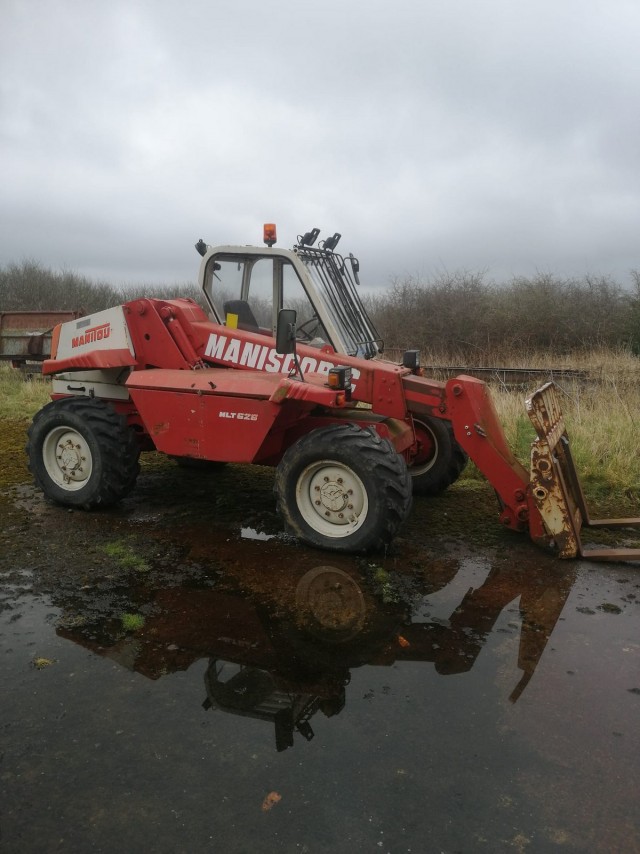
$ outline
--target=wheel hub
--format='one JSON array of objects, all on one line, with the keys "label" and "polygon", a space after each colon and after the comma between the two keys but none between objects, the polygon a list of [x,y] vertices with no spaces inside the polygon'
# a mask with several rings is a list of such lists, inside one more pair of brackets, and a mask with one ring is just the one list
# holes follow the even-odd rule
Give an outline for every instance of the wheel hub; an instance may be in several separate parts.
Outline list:
[{"label": "wheel hub", "polygon": [[78,475],[82,475],[82,467],[83,459],[80,453],[82,447],[78,444],[75,444],[70,438],[64,442],[59,444],[57,458],[61,471],[71,478],[78,479]]},{"label": "wheel hub", "polygon": [[51,431],[45,439],[43,445],[43,462],[48,473],[55,483],[64,488],[74,490],[82,488],[92,473],[92,456],[85,439],[80,433],[67,427],[60,427]]},{"label": "wheel hub", "polygon": [[334,481],[330,481],[323,484],[320,488],[321,499],[323,506],[332,512],[338,512],[344,510],[348,503],[349,497],[347,492],[343,489],[342,485]]},{"label": "wheel hub", "polygon": [[356,508],[354,501],[354,490],[356,483],[351,481],[348,470],[340,468],[327,467],[318,469],[311,479],[311,494],[315,511],[328,522],[339,525],[355,524],[358,514],[360,507]]},{"label": "wheel hub", "polygon": [[342,463],[324,460],[309,465],[302,474],[297,486],[298,498],[298,505],[306,521],[315,529],[328,536],[337,537],[346,536],[363,523],[368,511],[368,503],[364,486],[358,475]]}]

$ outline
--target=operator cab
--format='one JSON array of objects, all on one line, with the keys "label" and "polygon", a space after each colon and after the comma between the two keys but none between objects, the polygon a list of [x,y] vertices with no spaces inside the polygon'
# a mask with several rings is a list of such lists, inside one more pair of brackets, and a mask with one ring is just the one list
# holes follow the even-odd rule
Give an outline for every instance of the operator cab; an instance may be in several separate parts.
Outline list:
[{"label": "operator cab", "polygon": [[278,314],[283,307],[297,311],[296,337],[300,343],[320,348],[328,345],[338,352],[371,359],[382,350],[382,345],[355,289],[358,268],[356,259],[350,256],[347,262],[333,251],[337,242],[336,235],[320,243],[320,248],[313,248],[306,241],[319,235],[317,228],[301,237],[291,251],[272,247],[275,240],[275,225],[269,233],[265,225],[265,247],[208,247],[202,240],[195,246],[203,257],[200,273],[200,284],[216,321],[234,328],[275,337]]},{"label": "operator cab", "polygon": [[291,262],[277,255],[234,254],[220,253],[211,257],[206,268],[204,288],[205,295],[219,321],[244,330],[274,336],[276,328],[279,307],[294,308],[298,316],[297,337],[299,341],[320,347],[329,342],[329,335],[317,315]]}]

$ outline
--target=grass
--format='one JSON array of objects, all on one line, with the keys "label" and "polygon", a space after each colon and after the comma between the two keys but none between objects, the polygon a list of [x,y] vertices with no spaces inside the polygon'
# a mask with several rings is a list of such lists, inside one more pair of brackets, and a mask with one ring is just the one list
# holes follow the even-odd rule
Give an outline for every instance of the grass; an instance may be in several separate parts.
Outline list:
[{"label": "grass", "polygon": [[128,613],[124,613],[120,616],[122,627],[126,632],[134,632],[142,628],[145,623],[145,617],[139,614]]},{"label": "grass", "polygon": [[426,345],[421,349],[421,363],[427,365],[452,365],[473,367],[528,368],[547,370],[573,370],[586,371],[592,380],[600,382],[614,381],[620,383],[637,382],[640,377],[640,359],[625,348],[615,349],[596,348],[589,350],[561,354],[522,348],[507,354],[497,351],[486,350],[479,354],[460,351],[437,351]]},{"label": "grass", "polygon": [[[598,380],[560,386],[560,396],[566,428],[571,442],[572,453],[587,497],[603,508],[616,508],[615,515],[637,515],[637,504],[640,499],[640,456],[637,452],[640,414],[640,384],[638,375],[628,373],[623,361],[621,373],[615,374],[600,364]],[[509,444],[523,464],[528,467],[531,443],[536,435],[525,411],[524,401],[527,393],[492,387],[492,395]],[[533,382],[529,393],[536,389]]]},{"label": "grass", "polygon": [[[528,367],[547,369],[570,369],[586,372],[586,380],[563,379],[557,382],[567,431],[571,441],[571,448],[586,496],[598,515],[638,515],[637,506],[640,499],[640,456],[637,452],[640,415],[640,360],[627,351],[595,350],[587,353],[571,354],[561,357],[532,352],[514,354],[508,361],[494,359],[493,366]],[[535,439],[535,432],[526,413],[524,401],[543,380],[530,379],[525,388],[511,389],[498,382],[491,383],[491,394],[508,442],[519,460],[528,468],[531,442]],[[462,354],[439,354],[424,358],[438,364],[464,364]],[[462,477],[474,480],[482,477],[474,466],[469,465]]]},{"label": "grass", "polygon": [[132,549],[127,543],[117,541],[103,545],[103,549],[106,554],[115,561],[123,568],[128,570],[132,570],[143,573],[149,571],[149,564]]},{"label": "grass", "polygon": [[46,378],[38,377],[30,379],[25,377],[21,371],[12,368],[6,364],[0,363],[0,419],[9,420],[30,420],[39,409],[49,401],[51,392],[50,381]]}]

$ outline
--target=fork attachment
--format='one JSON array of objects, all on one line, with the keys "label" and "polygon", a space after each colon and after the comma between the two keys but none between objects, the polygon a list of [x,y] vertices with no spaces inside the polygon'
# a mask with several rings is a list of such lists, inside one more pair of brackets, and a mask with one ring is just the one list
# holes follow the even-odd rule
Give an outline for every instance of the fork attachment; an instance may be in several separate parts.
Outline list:
[{"label": "fork attachment", "polygon": [[572,558],[576,557],[604,561],[640,561],[640,549],[619,548],[609,549],[584,549],[580,537],[581,527],[606,528],[640,526],[640,518],[603,519],[599,520],[591,519],[573,459],[555,384],[550,381],[525,401],[527,412],[539,438],[532,443],[530,485],[532,496],[549,534],[555,543],[560,558]]}]

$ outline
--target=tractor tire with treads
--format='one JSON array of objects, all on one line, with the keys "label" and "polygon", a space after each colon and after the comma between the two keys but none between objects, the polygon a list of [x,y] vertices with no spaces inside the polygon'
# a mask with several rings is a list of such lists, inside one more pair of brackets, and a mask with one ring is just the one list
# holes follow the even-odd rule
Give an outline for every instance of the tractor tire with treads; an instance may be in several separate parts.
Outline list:
[{"label": "tractor tire with treads", "polygon": [[417,458],[409,468],[409,472],[412,478],[414,494],[434,496],[439,494],[456,481],[462,472],[468,460],[468,456],[454,438],[451,427],[443,421],[435,418],[421,417],[414,417],[414,426],[421,449]]},{"label": "tractor tire with treads", "polygon": [[310,545],[341,552],[364,552],[381,549],[389,544],[410,512],[412,501],[411,480],[404,460],[389,441],[381,438],[372,428],[363,429],[353,424],[337,424],[311,431],[288,449],[277,468],[274,490],[287,531]]},{"label": "tractor tire with treads", "polygon": [[28,431],[27,451],[29,459],[29,467],[38,485],[49,499],[64,505],[86,509],[109,506],[121,499],[133,489],[139,470],[139,446],[134,433],[128,426],[125,417],[119,414],[106,402],[92,398],[75,397],[57,400],[46,405],[36,414]]}]

